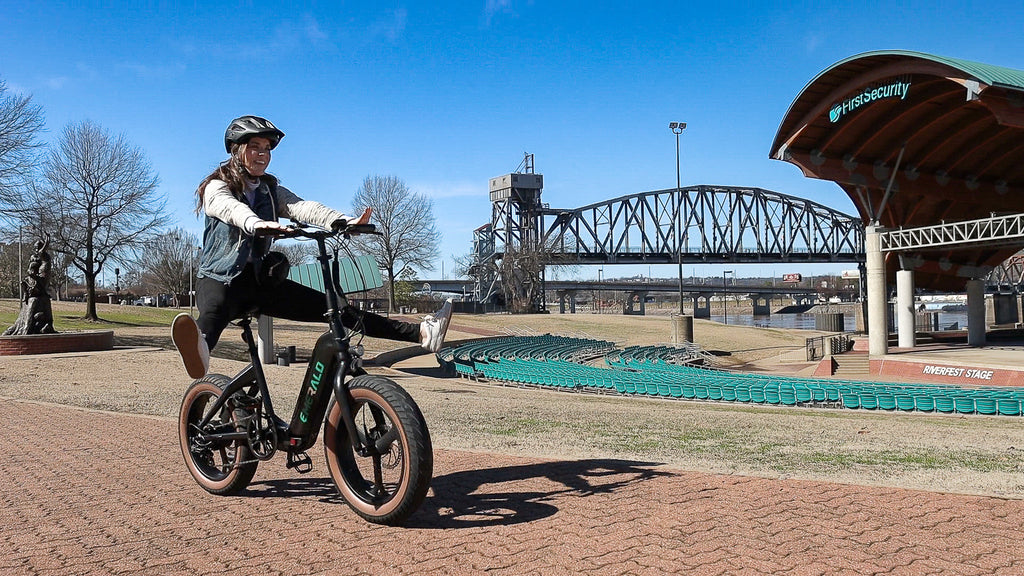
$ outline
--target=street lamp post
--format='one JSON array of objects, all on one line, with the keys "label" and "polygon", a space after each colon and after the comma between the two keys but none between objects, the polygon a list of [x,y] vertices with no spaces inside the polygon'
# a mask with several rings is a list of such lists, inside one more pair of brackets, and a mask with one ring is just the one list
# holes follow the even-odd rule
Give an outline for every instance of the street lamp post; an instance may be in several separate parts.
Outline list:
[{"label": "street lamp post", "polygon": [[194,263],[193,261],[196,254],[200,249],[196,248],[194,251],[190,245],[189,252],[189,295],[190,309],[189,313],[191,316],[193,312],[194,296],[193,279],[194,273],[193,269]]},{"label": "street lamp post", "polygon": [[679,232],[679,206],[681,203],[680,148],[679,137],[686,127],[686,122],[670,122],[669,127],[676,137],[676,157],[677,179],[676,198],[675,221],[673,224],[673,234],[675,238],[677,246],[678,274],[679,300],[679,313],[681,316],[684,312],[683,281],[682,242]]},{"label": "street lamp post", "polygon": [[603,266],[598,269],[598,285],[596,302],[598,313],[600,314],[602,313],[601,308],[601,291],[600,286],[602,279],[603,270]]},{"label": "street lamp post", "polygon": [[730,270],[723,270],[723,302],[724,320],[724,324],[728,325],[727,302],[727,292],[726,275],[734,272]]}]

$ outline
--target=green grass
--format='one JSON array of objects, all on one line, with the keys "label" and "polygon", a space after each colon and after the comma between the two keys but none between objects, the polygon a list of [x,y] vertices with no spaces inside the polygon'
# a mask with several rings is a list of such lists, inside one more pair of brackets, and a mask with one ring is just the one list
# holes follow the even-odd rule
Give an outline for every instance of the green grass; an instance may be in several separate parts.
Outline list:
[{"label": "green grass", "polygon": [[813,453],[807,457],[808,464],[817,464],[832,469],[847,469],[855,467],[869,467],[908,470],[918,469],[931,470],[946,470],[965,469],[983,472],[1021,473],[1021,464],[1018,458],[998,454],[967,451],[939,451],[909,450],[907,451],[877,451]]},{"label": "green grass", "polygon": [[[55,329],[59,332],[81,330],[112,329],[119,327],[149,327],[168,326],[175,315],[188,309],[142,307],[144,306],[124,306],[104,304],[96,306],[100,322],[87,321],[83,319],[86,307],[85,303],[63,302],[54,301],[52,304]],[[0,333],[7,327],[13,325],[20,310],[20,302],[16,299],[1,299],[0,307]]]}]

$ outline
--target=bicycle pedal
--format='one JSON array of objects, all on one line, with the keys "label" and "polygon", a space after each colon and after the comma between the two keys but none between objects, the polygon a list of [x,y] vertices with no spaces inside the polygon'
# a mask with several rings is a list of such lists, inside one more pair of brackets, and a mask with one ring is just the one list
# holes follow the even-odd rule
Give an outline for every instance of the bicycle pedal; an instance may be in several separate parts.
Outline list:
[{"label": "bicycle pedal", "polygon": [[290,469],[295,469],[298,473],[303,474],[310,472],[312,469],[312,464],[310,456],[305,452],[296,453],[292,452],[288,452],[287,462],[286,466]]}]

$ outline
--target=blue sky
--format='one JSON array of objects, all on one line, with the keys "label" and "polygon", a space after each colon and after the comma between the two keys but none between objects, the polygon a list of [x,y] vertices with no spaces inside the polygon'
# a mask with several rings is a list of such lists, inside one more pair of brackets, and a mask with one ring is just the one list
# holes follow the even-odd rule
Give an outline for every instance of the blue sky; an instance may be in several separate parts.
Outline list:
[{"label": "blue sky", "polygon": [[[810,199],[852,214],[854,205],[833,183],[805,179],[794,166],[767,158],[771,142],[787,108],[808,81],[835,62],[861,52],[885,49],[913,50],[1024,69],[1024,11],[1019,2],[809,2],[719,3],[677,2],[604,3],[485,0],[466,2],[99,2],[2,1],[0,12],[0,76],[15,93],[30,94],[45,112],[47,141],[54,141],[67,123],[89,119],[145,150],[178,226],[200,233],[202,223],[192,214],[194,186],[223,158],[222,133],[231,118],[244,114],[266,115],[287,133],[269,169],[297,194],[350,212],[353,194],[367,175],[395,175],[434,200],[446,276],[452,275],[452,256],[470,252],[472,230],[490,220],[487,179],[513,171],[528,151],[545,178],[544,201],[557,208],[573,208],[627,194],[675,186],[675,140],[667,125],[675,119],[689,123],[682,137],[682,184],[755,186]],[[835,272],[846,266],[731,266],[742,276]],[[721,266],[696,266],[685,271],[700,276],[721,274]],[[606,277],[649,272],[632,266],[604,273]],[[579,269],[580,277],[596,278],[596,266]],[[652,274],[674,278],[671,265]],[[441,261],[423,277],[441,276]]]}]

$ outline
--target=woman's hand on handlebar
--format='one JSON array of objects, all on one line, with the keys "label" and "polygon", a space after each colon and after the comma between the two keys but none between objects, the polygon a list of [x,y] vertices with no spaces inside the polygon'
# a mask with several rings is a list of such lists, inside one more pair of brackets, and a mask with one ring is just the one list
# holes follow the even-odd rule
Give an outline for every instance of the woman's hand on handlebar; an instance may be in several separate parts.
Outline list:
[{"label": "woman's hand on handlebar", "polygon": [[372,213],[372,207],[367,207],[361,216],[357,219],[349,222],[349,226],[368,224],[370,220]]},{"label": "woman's hand on handlebar", "polygon": [[260,220],[255,223],[253,227],[253,236],[289,236],[294,234],[294,229],[276,221],[268,220]]},{"label": "woman's hand on handlebar", "polygon": [[332,224],[332,230],[339,230],[344,228],[368,224],[372,214],[372,207],[367,207],[363,213],[358,218],[349,220],[341,219],[335,220]]}]

